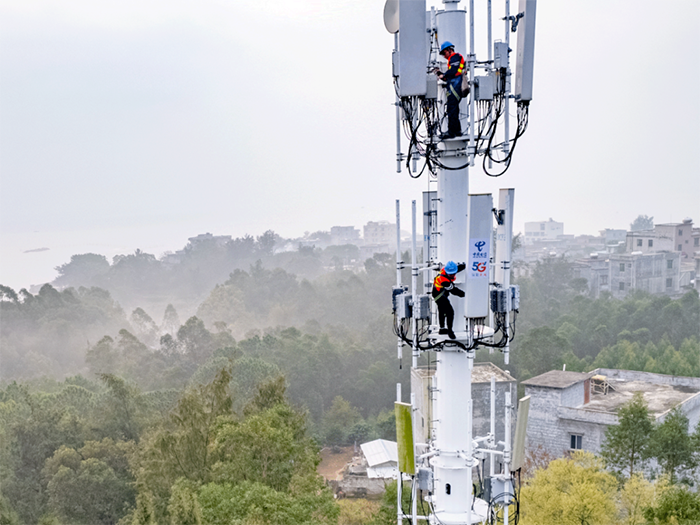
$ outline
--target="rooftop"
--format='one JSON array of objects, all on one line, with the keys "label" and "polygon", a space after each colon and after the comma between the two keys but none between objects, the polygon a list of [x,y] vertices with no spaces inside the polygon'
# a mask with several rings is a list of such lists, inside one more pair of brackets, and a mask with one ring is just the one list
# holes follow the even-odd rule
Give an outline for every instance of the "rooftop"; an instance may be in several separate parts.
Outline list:
[{"label": "rooftop", "polygon": [[[496,382],[515,382],[515,378],[510,375],[510,373],[501,369],[492,363],[488,362],[474,364],[472,371],[472,383],[486,383],[490,382],[492,376],[496,377]],[[435,367],[419,367],[413,369],[413,373],[415,373],[420,377],[429,377],[435,374]]]},{"label": "rooftop", "polygon": [[616,414],[620,407],[631,400],[635,392],[642,392],[643,397],[648,406],[650,414],[657,417],[697,394],[700,392],[700,388],[688,386],[661,384],[656,384],[639,380],[633,380],[615,379],[608,377],[608,383],[610,387],[607,394],[597,393],[591,393],[590,402],[581,408],[594,411]]},{"label": "rooftop", "polygon": [[361,444],[360,446],[369,466],[373,467],[391,462],[398,463],[398,450],[396,442],[380,439],[378,439],[373,441]]},{"label": "rooftop", "polygon": [[565,389],[594,376],[594,380],[601,379],[607,382],[607,388],[591,388],[589,403],[583,404],[583,396],[580,405],[569,409],[576,410],[616,414],[621,406],[630,401],[636,392],[641,392],[650,412],[654,417],[658,417],[680,404],[695,396],[700,400],[700,378],[691,378],[650,373],[610,369],[598,369],[590,373],[570,372],[559,370],[553,370],[525,381],[521,384],[530,387]]},{"label": "rooftop", "polygon": [[592,374],[588,373],[570,372],[559,370],[553,370],[545,373],[522,382],[522,385],[529,386],[556,388],[566,388],[584,380],[590,377]]}]

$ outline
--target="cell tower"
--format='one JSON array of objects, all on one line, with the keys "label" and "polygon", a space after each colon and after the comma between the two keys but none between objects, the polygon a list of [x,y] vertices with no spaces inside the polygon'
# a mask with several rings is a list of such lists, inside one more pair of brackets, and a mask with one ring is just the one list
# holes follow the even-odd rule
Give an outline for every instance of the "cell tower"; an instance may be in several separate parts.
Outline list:
[{"label": "cell tower", "polygon": [[[421,353],[435,351],[436,369],[430,391],[434,417],[431,422],[428,443],[415,443],[412,432],[415,403],[403,403],[399,383],[396,406],[400,477],[412,479],[411,508],[408,512],[402,506],[402,482],[398,483],[397,522],[427,520],[430,524],[517,523],[518,506],[513,474],[521,464],[527,401],[521,399],[515,448],[511,442],[511,395],[506,392],[504,408],[496,410],[494,381],[491,385],[491,431],[485,436],[474,436],[472,420],[472,371],[476,348],[485,347],[503,352],[506,365],[519,305],[519,288],[510,284],[511,249],[514,189],[500,189],[498,206],[494,208],[491,194],[469,195],[469,170],[481,156],[483,172],[489,176],[500,176],[509,168],[516,143],[526,130],[532,89],[536,0],[520,0],[518,11],[511,15],[510,0],[504,0],[503,40],[492,41],[492,0],[480,0],[485,8],[486,57],[476,58],[474,0],[468,0],[468,10],[460,9],[460,0],[442,0],[443,7],[426,9],[426,0],[387,0],[384,9],[384,24],[395,40],[391,66],[396,90],[397,148],[397,172],[404,166],[411,177],[426,176],[435,187],[423,194],[423,258],[417,262],[416,229],[416,204],[413,200],[411,288],[402,283],[401,270],[410,266],[401,260],[399,206],[397,200],[397,283],[392,292],[399,360],[405,344],[412,348],[412,367],[416,367]],[[435,73],[449,67],[439,55],[447,40],[463,58],[463,91],[458,98],[462,136],[451,136],[445,109],[447,87]],[[454,332],[439,329],[435,304],[430,294],[432,280],[450,260],[465,270],[457,273],[453,284],[465,297],[449,296],[454,315]],[[510,33],[517,33],[515,89],[511,90]],[[490,469],[478,487],[474,482],[474,469],[488,460]],[[496,436],[495,418],[504,417],[505,436]],[[418,490],[430,509],[418,513]],[[513,130],[509,111],[513,102],[517,110]],[[404,153],[401,143],[402,127],[409,141]],[[502,466],[496,473],[496,462]]]}]

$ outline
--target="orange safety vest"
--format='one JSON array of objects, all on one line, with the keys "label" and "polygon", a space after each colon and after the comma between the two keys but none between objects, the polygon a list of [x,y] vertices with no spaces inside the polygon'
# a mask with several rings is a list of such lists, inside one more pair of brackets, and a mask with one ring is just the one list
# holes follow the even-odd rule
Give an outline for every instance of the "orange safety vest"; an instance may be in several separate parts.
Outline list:
[{"label": "orange safety vest", "polygon": [[460,63],[458,67],[457,71],[455,74],[455,78],[462,75],[464,71],[465,67],[465,61],[464,57],[460,54],[455,52],[456,53],[452,53],[449,57],[446,57],[448,61],[448,71],[451,66],[450,64],[450,60],[454,55],[458,55],[460,58]]},{"label": "orange safety vest", "polygon": [[435,278],[433,284],[433,291],[432,293],[433,297],[436,301],[442,297],[445,293],[453,288],[453,283],[457,275],[447,275],[443,269]]}]

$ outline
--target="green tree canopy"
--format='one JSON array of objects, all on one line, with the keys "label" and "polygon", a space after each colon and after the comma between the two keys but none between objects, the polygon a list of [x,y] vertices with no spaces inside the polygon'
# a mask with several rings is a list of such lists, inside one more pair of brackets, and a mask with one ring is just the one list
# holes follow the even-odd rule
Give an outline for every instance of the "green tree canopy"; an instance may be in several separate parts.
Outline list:
[{"label": "green tree canopy", "polygon": [[653,454],[672,483],[685,471],[693,469],[697,466],[699,457],[698,451],[695,445],[693,437],[689,433],[689,419],[678,406],[667,414],[663,422],[657,425],[652,435],[651,448]]},{"label": "green tree canopy", "polygon": [[618,424],[609,426],[606,431],[605,438],[601,448],[601,455],[606,462],[608,467],[620,476],[632,477],[636,470],[642,469],[646,461],[650,456],[650,441],[653,428],[653,421],[641,392],[636,392],[631,401],[621,407],[618,412]]},{"label": "green tree canopy", "polygon": [[617,491],[617,481],[613,475],[604,470],[602,461],[590,453],[578,451],[570,458],[563,458],[552,461],[547,468],[537,470],[533,478],[522,488],[521,495],[522,520],[524,524],[599,525],[616,523],[617,508],[615,502]]}]

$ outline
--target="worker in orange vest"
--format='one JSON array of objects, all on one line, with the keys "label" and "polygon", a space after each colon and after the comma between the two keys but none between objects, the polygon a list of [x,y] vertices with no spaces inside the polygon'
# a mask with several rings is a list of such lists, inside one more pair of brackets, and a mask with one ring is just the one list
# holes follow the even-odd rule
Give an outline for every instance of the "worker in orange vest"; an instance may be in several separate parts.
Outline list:
[{"label": "worker in orange vest", "polygon": [[436,75],[446,83],[446,93],[447,97],[446,102],[447,107],[446,112],[448,119],[448,132],[440,137],[441,139],[458,137],[462,135],[461,125],[459,115],[459,104],[462,97],[462,78],[465,71],[465,58],[460,54],[455,52],[454,46],[450,41],[445,41],[440,48],[440,55],[447,59],[448,63],[448,68],[445,74],[436,69]]},{"label": "worker in orange vest", "polygon": [[440,328],[439,333],[448,335],[451,339],[455,339],[456,337],[453,331],[454,311],[449,299],[449,295],[453,294],[459,297],[464,297],[465,293],[453,285],[458,272],[463,271],[466,267],[464,263],[457,264],[450,260],[435,278],[433,283],[432,294],[438,308],[438,316]]}]

